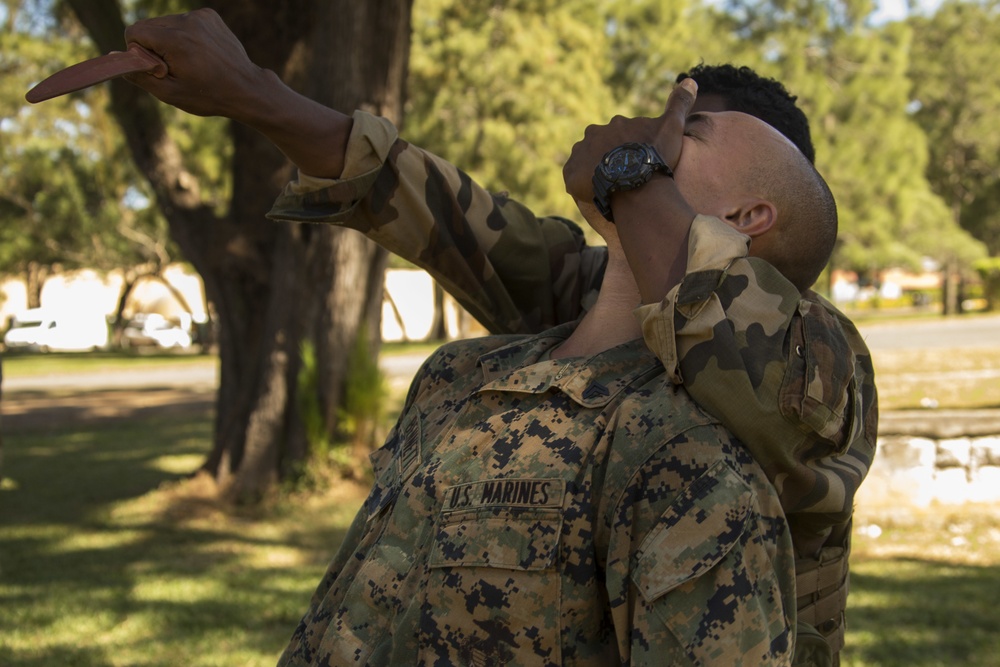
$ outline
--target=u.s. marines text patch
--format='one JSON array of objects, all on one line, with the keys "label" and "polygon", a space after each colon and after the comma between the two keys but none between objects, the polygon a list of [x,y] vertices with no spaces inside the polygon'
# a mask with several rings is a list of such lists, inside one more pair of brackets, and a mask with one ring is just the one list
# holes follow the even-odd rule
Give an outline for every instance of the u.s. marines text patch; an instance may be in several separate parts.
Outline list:
[{"label": "u.s. marines text patch", "polygon": [[445,490],[442,513],[455,511],[489,507],[528,508],[562,507],[565,490],[565,481],[560,479],[517,478],[484,480],[452,486]]}]

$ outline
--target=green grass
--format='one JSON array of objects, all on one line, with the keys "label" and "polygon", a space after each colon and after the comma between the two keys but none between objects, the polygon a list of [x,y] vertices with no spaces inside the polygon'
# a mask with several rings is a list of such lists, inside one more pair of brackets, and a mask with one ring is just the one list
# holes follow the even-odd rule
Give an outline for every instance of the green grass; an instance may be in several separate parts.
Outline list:
[{"label": "green grass", "polygon": [[[72,353],[48,353],[5,351],[2,356],[3,374],[5,378],[41,376],[55,374],[89,373],[110,370],[138,370],[157,367],[191,365],[213,365],[218,363],[217,357],[211,354],[191,353],[174,353],[166,351],[119,351]],[[419,354],[425,357],[442,345],[440,341],[424,343],[383,343],[381,353],[386,356],[398,356],[406,354]]]},{"label": "green grass", "polygon": [[[5,667],[274,665],[366,491],[363,485],[327,480],[312,485],[330,490],[322,495],[284,495],[265,509],[252,512],[221,506],[208,479],[191,476],[207,452],[212,432],[209,416],[186,420],[151,420],[25,433],[5,432],[0,487],[0,664]],[[1000,666],[1000,613],[995,602],[1000,591],[1000,508],[967,506],[947,509],[933,507],[903,519],[858,514],[844,666],[875,667]],[[1000,349],[883,352],[876,359],[882,409],[916,406],[930,384],[913,380],[914,373],[1000,369]],[[214,363],[213,357],[101,355],[4,355],[4,375],[95,371],[112,365]],[[1000,406],[1000,381],[982,379],[949,392],[953,380],[935,386],[943,407]],[[385,354],[431,351],[436,345],[389,345]],[[391,392],[387,415],[398,410],[404,388]]]},{"label": "green grass", "polygon": [[938,408],[969,408],[1000,407],[1000,339],[995,347],[880,350],[873,353],[879,398],[880,410],[920,408],[926,400],[936,401]]},{"label": "green grass", "polygon": [[380,353],[389,356],[397,356],[407,354],[419,354],[424,357],[428,356],[442,345],[444,341],[433,341],[429,342],[408,342],[404,343],[400,342],[383,343]]},{"label": "green grass", "polygon": [[4,475],[0,491],[0,664],[8,667],[78,666],[273,665],[306,607],[310,596],[362,498],[362,490],[347,483],[326,497],[294,502],[289,497],[254,515],[219,506],[210,482],[202,478],[184,479],[203,460],[212,427],[207,418],[192,421],[155,421],[41,434],[4,434]]},{"label": "green grass", "polygon": [[3,353],[3,374],[5,378],[42,376],[52,374],[100,372],[110,370],[140,370],[154,367],[188,365],[215,365],[218,359],[213,355],[188,353],[177,354],[166,352],[124,352],[48,353],[7,352]]},{"label": "green grass", "polygon": [[892,667],[933,666],[994,667],[1000,663],[1000,634],[997,630],[1000,619],[996,606],[997,594],[1000,589],[1000,567],[949,563],[918,558],[894,558],[885,560],[866,561],[855,559],[852,569],[848,616],[849,630],[842,664],[846,666],[873,666]]},{"label": "green grass", "polygon": [[[326,495],[285,496],[265,509],[252,512],[220,506],[208,479],[188,477],[205,455],[212,425],[206,417],[185,422],[158,420],[38,434],[4,434],[5,475],[0,490],[0,663],[6,667],[272,665],[285,645],[364,494],[363,486],[331,481]],[[843,664],[855,667],[987,666],[1000,664],[1000,637],[995,599],[1000,588],[1000,513],[994,508],[934,508],[905,520],[858,515],[849,616],[848,646]],[[877,524],[882,532],[876,539],[870,529]]]},{"label": "green grass", "polygon": [[964,666],[983,667],[1000,665],[1000,613],[997,609],[997,596],[1000,591],[1000,508],[989,505],[970,505],[946,508],[937,506],[888,519],[866,515],[859,509],[852,558],[851,594],[849,598],[847,644],[842,665],[855,667]]}]

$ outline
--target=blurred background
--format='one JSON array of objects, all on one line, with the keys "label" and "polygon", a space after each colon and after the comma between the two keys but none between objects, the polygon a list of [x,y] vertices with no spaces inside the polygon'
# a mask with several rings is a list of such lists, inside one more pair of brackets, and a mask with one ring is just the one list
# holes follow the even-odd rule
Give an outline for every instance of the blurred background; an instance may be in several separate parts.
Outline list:
[{"label": "blurred background", "polygon": [[118,80],[32,107],[23,94],[46,75],[80,60],[123,47],[123,26],[141,18],[209,5],[219,11],[254,59],[312,98],[346,111],[360,107],[392,118],[407,139],[450,160],[491,190],[508,192],[537,211],[580,220],[562,185],[561,165],[587,125],[623,115],[658,115],[677,75],[702,62],[744,64],[783,82],[810,119],[818,167],[839,201],[841,225],[836,252],[816,288],[856,321],[873,352],[882,413],[878,459],[858,499],[845,665],[1000,665],[1000,378],[1000,29],[1000,3],[994,1],[746,0],[398,0],[344,1],[0,0],[0,333],[2,340],[0,479],[0,665],[273,665],[368,488],[367,453],[382,443],[420,361],[442,340],[485,333],[428,275],[347,232],[270,222],[262,218],[291,172],[281,155],[252,132],[219,119],[186,117]]}]

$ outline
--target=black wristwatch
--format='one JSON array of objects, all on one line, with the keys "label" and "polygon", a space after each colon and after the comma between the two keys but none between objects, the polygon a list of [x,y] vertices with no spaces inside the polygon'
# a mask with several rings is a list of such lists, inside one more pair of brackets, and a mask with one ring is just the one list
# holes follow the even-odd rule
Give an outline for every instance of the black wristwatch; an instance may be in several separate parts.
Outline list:
[{"label": "black wristwatch", "polygon": [[646,184],[657,171],[673,178],[673,171],[663,160],[652,145],[629,142],[607,152],[595,169],[593,180],[595,204],[601,214],[609,221],[614,221],[610,204],[611,194],[634,189]]}]

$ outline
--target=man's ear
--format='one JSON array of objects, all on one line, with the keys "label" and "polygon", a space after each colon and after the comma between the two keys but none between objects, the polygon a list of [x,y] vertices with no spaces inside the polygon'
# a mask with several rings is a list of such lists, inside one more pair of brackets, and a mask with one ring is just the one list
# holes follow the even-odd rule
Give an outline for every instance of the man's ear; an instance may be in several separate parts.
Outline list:
[{"label": "man's ear", "polygon": [[747,202],[735,208],[725,216],[725,221],[739,231],[751,237],[756,237],[761,235],[773,228],[777,220],[777,208],[772,202],[761,199],[756,199]]}]

